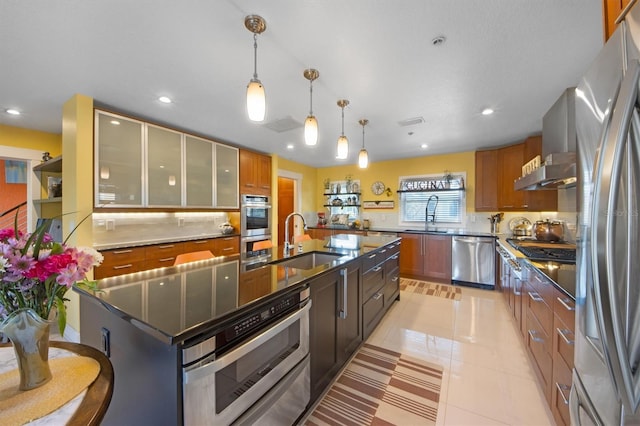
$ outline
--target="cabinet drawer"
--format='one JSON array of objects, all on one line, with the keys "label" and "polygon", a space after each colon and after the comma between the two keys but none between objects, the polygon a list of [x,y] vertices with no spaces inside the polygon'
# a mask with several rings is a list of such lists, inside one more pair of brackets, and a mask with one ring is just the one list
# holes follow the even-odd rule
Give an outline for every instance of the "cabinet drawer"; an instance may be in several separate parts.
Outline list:
[{"label": "cabinet drawer", "polygon": [[189,253],[193,252],[209,250],[213,253],[215,249],[215,239],[211,238],[212,239],[204,239],[200,240],[188,241],[183,242],[183,253]]},{"label": "cabinet drawer", "polygon": [[387,309],[391,303],[392,304],[396,297],[399,290],[399,268],[397,267],[386,273],[384,291],[384,305]]},{"label": "cabinet drawer", "polygon": [[557,290],[555,290],[554,306],[553,307],[555,314],[564,323],[564,327],[570,330],[572,333],[575,332],[575,301],[569,297]]},{"label": "cabinet drawer", "polygon": [[556,315],[554,323],[554,340],[553,344],[554,358],[558,357],[562,359],[567,366],[572,370],[574,366],[574,356],[575,338],[573,330],[568,329],[562,321],[561,322]]},{"label": "cabinet drawer", "polygon": [[551,404],[553,415],[558,425],[570,425],[569,404],[569,395],[572,384],[572,370],[560,359],[554,356],[553,365],[553,382]]},{"label": "cabinet drawer", "polygon": [[228,256],[240,253],[239,252],[240,244],[239,237],[235,236],[233,237],[222,237],[215,239],[215,247],[213,251],[215,256]]},{"label": "cabinet drawer", "polygon": [[527,281],[533,289],[533,291],[537,292],[544,300],[547,305],[548,306],[553,309],[554,303],[554,297],[556,290],[551,282],[539,272],[529,269],[528,277]]},{"label": "cabinet drawer", "polygon": [[528,351],[534,362],[535,370],[540,380],[546,400],[549,404],[551,400],[552,363],[551,346],[548,335],[542,329],[540,325],[529,309],[527,312],[527,329],[526,344]]},{"label": "cabinet drawer", "polygon": [[175,258],[178,254],[181,254],[185,252],[184,247],[184,243],[170,243],[147,246],[145,253],[145,257],[147,261],[154,260],[165,259],[171,257]]},{"label": "cabinet drawer", "polygon": [[540,293],[536,291],[531,287],[529,282],[527,282],[524,287],[525,290],[522,296],[525,297],[527,309],[531,314],[535,315],[536,319],[540,324],[542,329],[547,336],[551,336],[553,327],[553,312],[540,295]]},{"label": "cabinet drawer", "polygon": [[363,299],[367,300],[383,287],[385,283],[384,276],[384,270],[383,265],[378,265],[363,275]]},{"label": "cabinet drawer", "polygon": [[385,263],[385,269],[388,271],[399,267],[399,260],[400,258],[399,251],[395,251],[397,252],[391,254],[387,259]]},{"label": "cabinet drawer", "polygon": [[168,256],[157,259],[147,259],[144,263],[144,270],[148,270],[165,267],[172,267],[174,264],[177,256],[167,255]]},{"label": "cabinet drawer", "polygon": [[363,262],[363,271],[366,272],[385,260],[385,255],[380,254],[378,250],[374,252],[371,252],[365,255]]},{"label": "cabinet drawer", "polygon": [[382,290],[375,293],[363,306],[363,312],[364,334],[365,339],[369,336],[382,317],[384,305],[384,296]]},{"label": "cabinet drawer", "polygon": [[101,253],[104,258],[103,263],[98,267],[94,268],[94,278],[99,279],[136,272],[144,270],[145,250],[144,246],[135,248],[126,248],[102,251]]}]

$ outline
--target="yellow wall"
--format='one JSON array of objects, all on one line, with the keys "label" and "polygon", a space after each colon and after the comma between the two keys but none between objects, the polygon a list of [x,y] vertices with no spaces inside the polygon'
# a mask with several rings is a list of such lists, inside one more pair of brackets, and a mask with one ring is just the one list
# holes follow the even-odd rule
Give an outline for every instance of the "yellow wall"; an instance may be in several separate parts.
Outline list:
[{"label": "yellow wall", "polygon": [[[465,184],[467,203],[467,211],[474,211],[475,187],[475,155],[473,151],[452,154],[426,156],[409,159],[393,160],[370,163],[368,169],[361,169],[355,164],[322,168],[317,169],[316,190],[316,208],[320,211],[325,201],[323,196],[324,188],[323,182],[327,177],[332,181],[344,181],[347,175],[351,174],[353,180],[359,180],[362,194],[362,201],[395,200],[395,208],[388,212],[398,212],[398,196],[397,192],[400,176],[424,175],[429,174],[444,174],[445,169],[454,173],[466,172]],[[390,198],[384,194],[377,196],[372,193],[370,187],[376,181],[381,181],[394,192]]]},{"label": "yellow wall", "polygon": [[61,135],[16,127],[9,126],[0,124],[0,145],[27,149],[31,149],[44,152],[48,151],[53,158],[60,155],[62,151],[62,142]]}]

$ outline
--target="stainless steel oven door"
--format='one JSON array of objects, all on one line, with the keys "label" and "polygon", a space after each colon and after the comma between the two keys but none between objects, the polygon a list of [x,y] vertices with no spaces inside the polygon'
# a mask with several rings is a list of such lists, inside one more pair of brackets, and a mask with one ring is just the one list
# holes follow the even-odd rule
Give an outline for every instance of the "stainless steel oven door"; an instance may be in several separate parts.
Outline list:
[{"label": "stainless steel oven door", "polygon": [[282,379],[299,365],[309,352],[309,312],[311,305],[310,299],[304,306],[249,340],[244,342],[211,362],[199,364],[183,369],[183,391],[184,425],[217,424],[226,425],[233,422],[270,391]]},{"label": "stainless steel oven door", "polygon": [[241,227],[241,236],[250,236],[271,234],[271,219],[272,207],[270,203],[270,197],[266,196],[257,196],[243,195],[240,211]]}]

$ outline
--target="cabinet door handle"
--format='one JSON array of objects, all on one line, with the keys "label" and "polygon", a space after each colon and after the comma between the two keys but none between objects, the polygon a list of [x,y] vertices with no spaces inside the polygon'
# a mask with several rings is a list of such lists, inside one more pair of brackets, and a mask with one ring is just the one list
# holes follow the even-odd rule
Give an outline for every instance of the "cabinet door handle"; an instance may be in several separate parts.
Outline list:
[{"label": "cabinet door handle", "polygon": [[126,264],[124,265],[114,266],[113,269],[117,270],[130,268],[134,266],[131,264]]},{"label": "cabinet door handle", "polygon": [[375,252],[374,254],[369,255],[368,258],[371,259],[375,258],[376,256]]},{"label": "cabinet door handle", "polygon": [[539,343],[543,343],[544,341],[544,339],[539,337],[536,337],[536,332],[533,330],[529,330],[528,333],[532,341]]},{"label": "cabinet door handle", "polygon": [[575,311],[575,306],[570,306],[567,302],[571,303],[572,302],[568,299],[564,299],[560,297],[557,297],[557,299],[563,307],[569,311]]},{"label": "cabinet door handle", "polygon": [[392,282],[396,282],[399,278],[400,277],[396,276],[391,279]]},{"label": "cabinet door handle", "polygon": [[394,255],[389,259],[396,260],[400,257],[399,256],[398,254]]},{"label": "cabinet door handle", "polygon": [[161,262],[165,262],[174,261],[175,259],[175,257],[170,257],[166,258],[162,258],[157,261]]},{"label": "cabinet door handle", "polygon": [[535,302],[543,302],[543,298],[540,297],[538,293],[534,292],[528,292],[529,297]]},{"label": "cabinet door handle", "polygon": [[223,248],[222,251],[229,251],[233,250],[233,247],[229,247],[227,248]]},{"label": "cabinet door handle", "polygon": [[574,340],[571,340],[566,336],[572,332],[570,330],[557,328],[557,331],[558,333],[562,338],[565,342],[566,344],[570,345],[574,345]]},{"label": "cabinet door handle", "polygon": [[209,242],[208,240],[201,240],[197,241],[194,241],[193,244],[205,244]]},{"label": "cabinet door handle", "polygon": [[245,183],[245,186],[248,187],[254,187],[254,184],[252,183]]},{"label": "cabinet door handle", "polygon": [[173,244],[169,244],[169,245],[158,246],[158,249],[167,249],[175,247]]},{"label": "cabinet door handle", "polygon": [[348,286],[348,277],[347,268],[340,269],[340,274],[342,278],[341,284],[342,286],[342,300],[341,307],[339,311],[339,318],[343,319],[347,319],[347,308]]},{"label": "cabinet door handle", "polygon": [[565,405],[569,405],[569,397],[565,396],[565,392],[569,392],[571,389],[571,387],[563,384],[556,382],[556,386],[561,397]]},{"label": "cabinet door handle", "polygon": [[377,266],[373,268],[373,271],[376,272],[380,271],[382,268],[381,266]]},{"label": "cabinet door handle", "polygon": [[123,254],[132,253],[133,250],[129,249],[125,250],[118,250],[112,252],[115,254]]},{"label": "cabinet door handle", "polygon": [[379,300],[382,296],[383,294],[379,292],[375,294],[372,298],[374,300]]}]

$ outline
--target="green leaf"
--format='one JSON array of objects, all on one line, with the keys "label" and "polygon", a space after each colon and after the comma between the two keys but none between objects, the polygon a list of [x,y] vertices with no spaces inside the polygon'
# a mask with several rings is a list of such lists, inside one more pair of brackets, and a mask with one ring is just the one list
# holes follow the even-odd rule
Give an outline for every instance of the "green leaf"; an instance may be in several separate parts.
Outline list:
[{"label": "green leaf", "polygon": [[66,326],[66,309],[63,298],[57,297],[56,298],[56,302],[58,322],[59,332],[62,337],[64,334],[64,330]]}]

